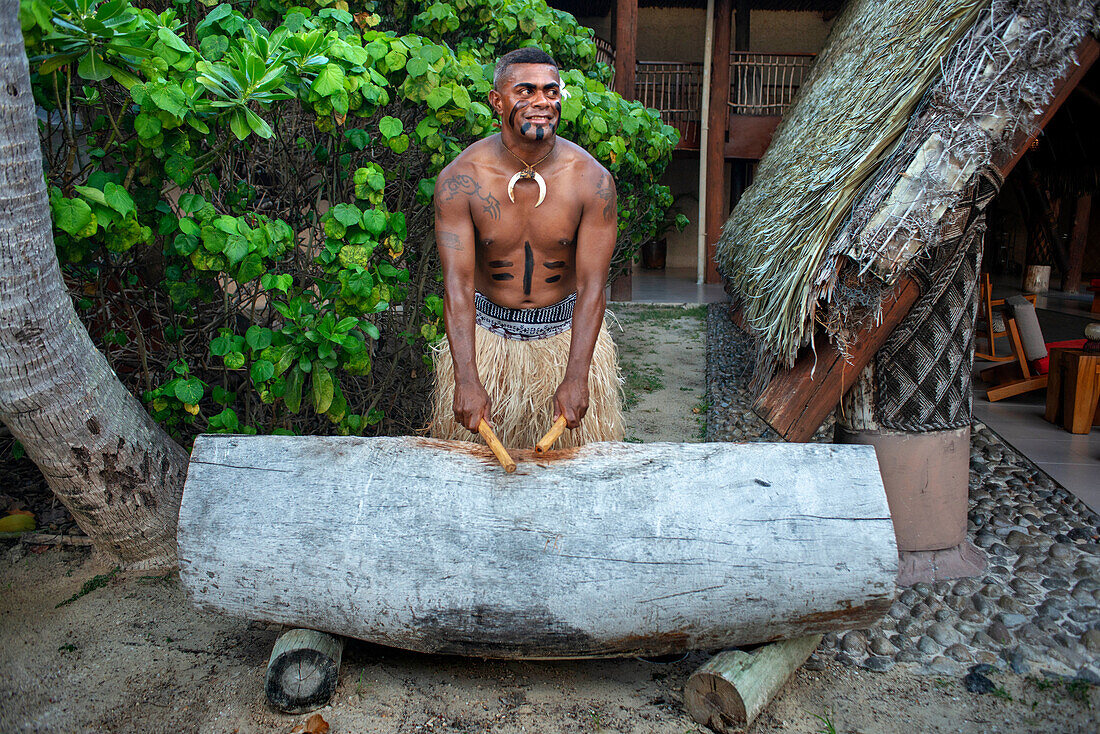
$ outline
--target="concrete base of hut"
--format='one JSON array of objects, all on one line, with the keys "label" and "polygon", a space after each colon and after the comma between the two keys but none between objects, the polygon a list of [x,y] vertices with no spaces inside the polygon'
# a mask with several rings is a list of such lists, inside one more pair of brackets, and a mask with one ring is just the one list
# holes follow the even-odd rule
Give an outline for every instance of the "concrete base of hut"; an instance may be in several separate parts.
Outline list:
[{"label": "concrete base of hut", "polygon": [[966,541],[970,427],[921,433],[887,430],[854,430],[838,423],[835,430],[835,442],[869,444],[875,447],[893,521],[900,557],[898,585],[903,586],[980,574],[987,567],[982,552]]}]

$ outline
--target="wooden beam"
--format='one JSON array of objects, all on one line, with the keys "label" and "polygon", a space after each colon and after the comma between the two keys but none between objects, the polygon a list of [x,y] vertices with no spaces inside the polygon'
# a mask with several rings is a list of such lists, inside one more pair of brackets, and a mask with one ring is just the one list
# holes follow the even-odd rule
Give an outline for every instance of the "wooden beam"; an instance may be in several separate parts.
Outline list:
[{"label": "wooden beam", "polygon": [[715,283],[720,281],[715,259],[717,241],[726,217],[725,182],[725,154],[727,126],[729,115],[731,23],[732,19],[732,0],[715,0],[715,10],[712,61],[712,78],[710,92],[708,124],[708,142],[706,154],[707,177],[706,206],[706,264],[705,283]]},{"label": "wooden beam", "polygon": [[1062,280],[1062,292],[1076,293],[1080,285],[1087,242],[1091,207],[1091,193],[1084,193],[1077,198],[1069,249],[1068,260],[1068,268]]},{"label": "wooden beam", "polygon": [[[626,100],[635,100],[636,94],[638,0],[616,0],[613,9],[613,43],[615,48],[614,69],[615,67],[614,90]],[[633,262],[631,262],[624,273],[612,280],[610,290],[610,300],[615,301],[632,301],[632,278]]]},{"label": "wooden beam", "polygon": [[1064,102],[1078,85],[1100,55],[1100,43],[1090,35],[1086,35],[1076,52],[1078,64],[1067,71],[1065,75],[1054,83],[1054,98],[1034,127],[1021,131],[1003,160],[999,162],[995,159],[994,163],[1005,178],[1010,173]]},{"label": "wooden beam", "polygon": [[635,89],[638,12],[638,0],[616,0],[614,24],[615,68],[615,78],[614,83],[615,91],[627,100],[634,100],[636,95]]},{"label": "wooden beam", "polygon": [[734,45],[734,50],[744,52],[750,51],[750,16],[751,18],[750,0],[737,0],[735,18]]},{"label": "wooden beam", "polygon": [[751,160],[758,160],[762,158],[769,145],[782,116],[756,116],[738,115],[730,113],[728,120],[728,133],[729,139],[725,147],[725,154],[727,158]]},{"label": "wooden beam", "polygon": [[881,319],[878,324],[865,329],[855,336],[851,353],[847,360],[824,334],[820,333],[814,339],[815,349],[804,348],[792,369],[783,371],[774,376],[754,405],[756,411],[785,441],[804,442],[809,440],[828,415],[837,405],[896,327],[908,313],[920,294],[919,286],[913,278],[903,277],[895,288],[894,296],[883,305]]}]

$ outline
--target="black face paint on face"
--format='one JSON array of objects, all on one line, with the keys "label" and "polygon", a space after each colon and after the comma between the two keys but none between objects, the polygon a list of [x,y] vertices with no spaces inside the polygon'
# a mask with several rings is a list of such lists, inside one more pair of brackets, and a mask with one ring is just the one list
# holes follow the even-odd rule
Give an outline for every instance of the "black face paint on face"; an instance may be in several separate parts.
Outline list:
[{"label": "black face paint on face", "polygon": [[533,124],[529,122],[525,122],[521,125],[520,130],[522,134],[526,135],[531,128]]},{"label": "black face paint on face", "polygon": [[545,130],[544,126],[540,125],[535,127],[535,138],[539,141],[543,140],[545,134]]},{"label": "black face paint on face", "polygon": [[509,267],[513,266],[513,262],[509,261],[498,260],[494,260],[489,262],[489,266],[495,268]]},{"label": "black face paint on face", "polygon": [[545,283],[554,283],[558,281],[563,277],[560,273],[556,275],[552,276],[545,279]]},{"label": "black face paint on face", "polygon": [[508,122],[509,127],[514,126],[514,120],[516,115],[519,110],[526,108],[530,103],[525,101],[521,101],[515,103],[515,104],[510,112]]},{"label": "black face paint on face", "polygon": [[525,242],[525,260],[523,284],[524,295],[530,295],[533,271],[534,267],[534,261],[533,252],[529,242]]},{"label": "black face paint on face", "polygon": [[495,273],[491,275],[492,279],[500,281],[508,281],[514,279],[513,275],[509,273]]}]

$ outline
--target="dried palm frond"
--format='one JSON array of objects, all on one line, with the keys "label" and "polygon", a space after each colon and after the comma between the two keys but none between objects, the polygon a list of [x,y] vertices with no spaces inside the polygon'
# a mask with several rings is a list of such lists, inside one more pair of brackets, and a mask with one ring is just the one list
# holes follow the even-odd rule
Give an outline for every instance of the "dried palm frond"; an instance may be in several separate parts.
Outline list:
[{"label": "dried palm frond", "polygon": [[830,240],[847,218],[864,184],[888,157],[926,90],[940,75],[940,62],[975,21],[987,0],[905,0],[887,3],[876,0],[855,0],[838,19],[808,81],[779,129],[750,186],[725,226],[718,248],[719,266],[766,350],[790,366],[798,349],[812,337],[816,304],[813,286]]}]

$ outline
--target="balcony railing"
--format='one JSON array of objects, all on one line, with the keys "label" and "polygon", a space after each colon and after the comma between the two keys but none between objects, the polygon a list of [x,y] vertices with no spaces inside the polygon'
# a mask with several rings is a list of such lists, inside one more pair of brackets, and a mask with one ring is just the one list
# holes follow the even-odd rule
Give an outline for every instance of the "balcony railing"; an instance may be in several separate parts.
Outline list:
[{"label": "balcony railing", "polygon": [[[730,56],[730,88],[729,105],[731,115],[754,117],[780,117],[785,114],[809,72],[815,58],[814,54],[776,54],[733,52]],[[636,64],[635,85],[635,98],[660,112],[664,122],[678,129],[682,135],[678,148],[698,149],[700,140],[702,97],[702,63],[683,62],[640,61]],[[597,36],[597,59],[613,66],[615,52],[610,43]]]},{"label": "balcony railing", "polygon": [[782,116],[790,106],[814,62],[814,54],[773,54],[733,52],[730,58],[731,86],[729,103],[732,114],[754,116]]},{"label": "balcony railing", "polygon": [[637,62],[635,81],[635,98],[647,107],[657,109],[665,123],[678,129],[682,135],[679,147],[693,149],[699,148],[702,99],[702,64],[681,62],[644,62]]}]

